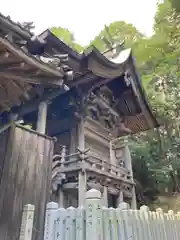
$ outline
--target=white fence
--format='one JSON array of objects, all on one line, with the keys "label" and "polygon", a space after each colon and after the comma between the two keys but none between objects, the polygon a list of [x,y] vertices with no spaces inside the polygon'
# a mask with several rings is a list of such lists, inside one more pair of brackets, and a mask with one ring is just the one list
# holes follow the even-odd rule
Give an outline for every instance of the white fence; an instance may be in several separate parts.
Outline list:
[{"label": "white fence", "polygon": [[[58,208],[57,203],[52,202],[47,204],[44,236],[44,240],[127,240],[131,239],[136,240],[150,240],[154,239],[159,240],[180,240],[180,213],[174,214],[171,210],[167,213],[163,213],[162,209],[157,209],[156,212],[150,212],[147,206],[142,206],[140,210],[133,210],[129,209],[129,205],[126,203],[121,203],[118,209],[101,207],[101,193],[98,191],[93,189],[88,191],[86,197],[86,206],[77,208],[69,207],[68,209]],[[30,240],[30,238],[21,238],[21,240]]]}]

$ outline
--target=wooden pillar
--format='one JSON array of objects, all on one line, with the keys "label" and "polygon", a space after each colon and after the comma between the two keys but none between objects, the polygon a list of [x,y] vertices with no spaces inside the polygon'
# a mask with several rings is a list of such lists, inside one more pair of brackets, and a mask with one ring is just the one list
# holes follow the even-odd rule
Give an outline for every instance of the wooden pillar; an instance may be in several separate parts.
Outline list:
[{"label": "wooden pillar", "polygon": [[84,119],[82,116],[78,126],[78,146],[80,150],[84,151],[85,149],[85,134],[84,123]]},{"label": "wooden pillar", "polygon": [[[133,178],[132,162],[130,151],[128,146],[126,143],[125,150],[125,157],[126,155],[125,167],[129,170],[132,177]],[[135,187],[133,186],[132,192],[132,196],[131,207],[133,209],[137,209],[137,204],[135,191]]]},{"label": "wooden pillar", "polygon": [[71,130],[70,139],[70,154],[75,153],[77,150],[77,130],[74,126]]},{"label": "wooden pillar", "polygon": [[[86,179],[86,172],[83,172],[82,169],[79,173],[78,180],[78,204],[79,206],[83,206],[85,202],[86,186],[87,188]],[[85,149],[85,137],[84,120],[82,116],[78,128],[78,148],[82,151],[86,150]],[[82,159],[82,163],[83,165],[83,161]]]},{"label": "wooden pillar", "polygon": [[116,159],[115,152],[113,148],[113,143],[111,140],[109,145],[110,149],[110,163],[115,164],[117,164]]},{"label": "wooden pillar", "polygon": [[78,187],[78,206],[84,206],[85,202],[86,186],[86,172],[79,171],[81,172],[79,172]]},{"label": "wooden pillar", "polygon": [[58,192],[58,204],[60,208],[64,208],[64,193],[62,189],[59,189]]},{"label": "wooden pillar", "polygon": [[135,186],[133,186],[132,193],[131,207],[131,208],[136,210],[137,208],[137,203],[135,190]]},{"label": "wooden pillar", "polygon": [[117,208],[118,206],[118,205],[122,203],[124,200],[123,192],[121,191],[120,191],[118,196],[117,203]]},{"label": "wooden pillar", "polygon": [[105,185],[103,188],[102,201],[103,201],[102,204],[104,207],[108,207],[108,189]]},{"label": "wooden pillar", "polygon": [[[64,192],[62,188],[59,188],[58,191],[58,199],[59,207],[62,208],[64,207]],[[64,167],[65,158],[66,154],[66,146],[64,146],[66,145],[62,146],[61,155],[61,166]]]},{"label": "wooden pillar", "polygon": [[37,126],[36,131],[40,133],[45,134],[46,129],[47,115],[47,110],[48,106],[47,102],[44,101],[39,104],[38,113]]}]

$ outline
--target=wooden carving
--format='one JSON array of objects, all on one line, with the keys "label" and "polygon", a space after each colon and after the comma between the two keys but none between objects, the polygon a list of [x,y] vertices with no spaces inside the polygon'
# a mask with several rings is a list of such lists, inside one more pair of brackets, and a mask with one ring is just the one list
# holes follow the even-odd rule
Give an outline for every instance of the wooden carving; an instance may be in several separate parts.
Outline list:
[{"label": "wooden carving", "polygon": [[131,134],[132,133],[131,129],[130,129],[126,127],[124,122],[122,121],[124,120],[119,120],[119,122],[115,125],[117,126],[113,129],[112,134],[114,138],[116,138],[120,136],[127,135]]},{"label": "wooden carving", "polygon": [[115,127],[117,120],[117,116],[111,111],[111,107],[113,100],[113,96],[111,92],[108,88],[104,86],[101,90],[97,92],[97,96],[95,93],[91,92],[88,97],[86,101],[86,103],[87,115],[93,119],[99,122],[106,128],[111,129]]},{"label": "wooden carving", "polygon": [[91,93],[90,92],[89,98],[87,100],[87,115],[91,117],[94,121],[95,120],[99,121],[101,117],[100,116],[99,108],[97,99],[95,94]]},{"label": "wooden carving", "polygon": [[104,99],[111,107],[112,104],[114,99],[112,91],[106,86],[102,86],[100,89],[99,94],[98,95]]}]

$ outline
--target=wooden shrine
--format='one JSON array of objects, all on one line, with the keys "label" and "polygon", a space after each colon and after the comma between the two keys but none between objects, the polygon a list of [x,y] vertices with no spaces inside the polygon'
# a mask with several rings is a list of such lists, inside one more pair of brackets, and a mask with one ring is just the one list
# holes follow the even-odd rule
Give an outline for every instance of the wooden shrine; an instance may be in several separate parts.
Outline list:
[{"label": "wooden shrine", "polygon": [[104,199],[104,205],[115,206],[124,198],[131,203],[135,209],[136,205],[130,153],[127,144],[118,140],[120,137],[146,130],[159,126],[151,111],[142,88],[140,79],[137,73],[131,49],[126,49],[107,57],[100,53],[96,48],[92,48],[82,54],[78,54],[58,39],[48,30],[39,35],[35,42],[31,42],[29,50],[34,54],[35,44],[37,49],[38,42],[44,42],[44,49],[43,56],[49,57],[67,54],[68,60],[61,66],[65,69],[73,72],[73,79],[66,82],[70,90],[54,99],[47,113],[46,132],[49,136],[56,137],[55,152],[52,169],[52,185],[53,199],[59,202],[60,206],[65,207],[83,205],[84,201],[85,191],[91,188],[95,188],[101,191]]},{"label": "wooden shrine", "polygon": [[[130,152],[127,143],[122,137],[159,126],[150,108],[137,73],[131,49],[119,50],[115,48],[113,53],[105,54],[100,53],[96,48],[91,48],[81,54],[76,53],[48,30],[36,37],[20,25],[12,22],[9,18],[0,15],[0,138],[2,138],[7,130],[11,128],[21,132],[22,136],[21,140],[16,139],[16,134],[8,137],[1,146],[0,151],[4,157],[0,161],[2,172],[0,176],[0,214],[4,215],[6,198],[14,196],[8,204],[12,206],[7,221],[0,217],[0,235],[2,230],[3,234],[1,239],[8,240],[17,239],[19,222],[15,229],[6,230],[9,223],[13,226],[16,217],[20,215],[24,204],[34,204],[38,212],[35,217],[42,213],[46,203],[50,198],[58,202],[60,207],[79,206],[84,204],[85,192],[93,187],[102,193],[104,205],[115,207],[124,199],[136,209],[136,202]],[[42,220],[37,219],[36,226],[41,232]],[[13,170],[15,182],[10,176]],[[33,240],[38,236],[34,231]],[[15,166],[15,161],[22,165]],[[6,184],[9,192],[5,193]],[[4,176],[6,172],[10,178]],[[10,151],[10,155],[6,154]]]}]

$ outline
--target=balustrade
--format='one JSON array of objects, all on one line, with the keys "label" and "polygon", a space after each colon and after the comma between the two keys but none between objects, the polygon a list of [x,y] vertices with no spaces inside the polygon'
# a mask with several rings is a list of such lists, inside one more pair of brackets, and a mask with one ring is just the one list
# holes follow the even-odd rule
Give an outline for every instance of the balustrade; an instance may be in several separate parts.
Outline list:
[{"label": "balustrade", "polygon": [[84,154],[84,151],[83,153],[79,151],[75,153],[69,155],[65,155],[59,154],[61,155],[55,155],[53,159],[53,165],[54,167],[54,162],[58,162],[59,171],[62,172],[66,171],[66,172],[71,169],[72,170],[78,167],[82,167],[82,163],[86,169],[90,169],[92,171],[99,171],[102,173],[107,174],[110,176],[118,177],[125,180],[130,181],[132,180],[132,178],[129,170],[125,168],[115,164],[113,164],[102,158],[96,154],[89,150],[86,150]]}]

